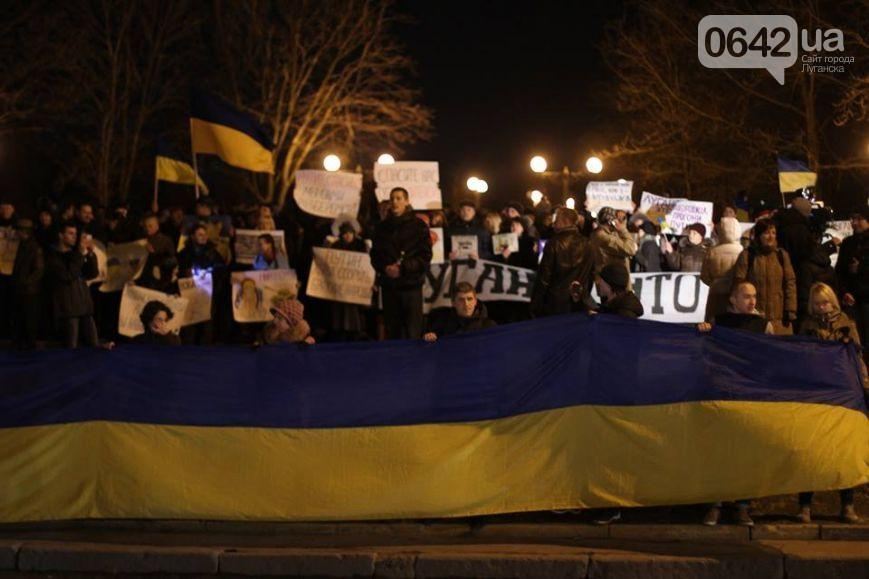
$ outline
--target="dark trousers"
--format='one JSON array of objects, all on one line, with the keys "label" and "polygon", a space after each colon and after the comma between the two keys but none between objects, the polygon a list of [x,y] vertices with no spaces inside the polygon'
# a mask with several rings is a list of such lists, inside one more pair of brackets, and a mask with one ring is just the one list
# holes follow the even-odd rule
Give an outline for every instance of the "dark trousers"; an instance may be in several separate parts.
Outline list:
[{"label": "dark trousers", "polygon": [[91,347],[98,347],[98,337],[96,325],[93,316],[89,316],[61,318],[58,323],[66,347],[71,349],[76,348],[81,344]]},{"label": "dark trousers", "polygon": [[[840,501],[842,506],[853,505],[854,503],[855,492],[853,488],[851,489],[844,489],[840,490]],[[799,494],[799,504],[801,507],[806,506],[811,506],[813,498],[814,492],[804,492]]]},{"label": "dark trousers", "polygon": [[387,339],[418,339],[422,337],[423,323],[423,301],[421,288],[403,289],[396,289],[383,287],[382,293],[383,308]]},{"label": "dark trousers", "polygon": [[40,310],[41,304],[40,295],[17,295],[13,303],[12,320],[12,330],[13,348],[25,350],[35,349],[40,323]]}]

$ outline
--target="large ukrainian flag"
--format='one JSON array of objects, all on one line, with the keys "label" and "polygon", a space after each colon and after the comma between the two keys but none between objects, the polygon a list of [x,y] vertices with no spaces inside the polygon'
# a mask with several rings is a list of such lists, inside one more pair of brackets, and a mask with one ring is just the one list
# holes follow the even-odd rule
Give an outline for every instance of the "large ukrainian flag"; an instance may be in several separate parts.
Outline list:
[{"label": "large ukrainian flag", "polygon": [[817,173],[811,171],[806,164],[800,161],[778,157],[777,161],[780,189],[781,194],[796,191],[808,187],[815,187],[817,180]]},{"label": "large ukrainian flag", "polygon": [[767,337],[723,329],[701,338],[694,329],[602,316],[553,317],[440,340],[261,348],[121,347],[114,351],[55,351],[28,355],[0,354],[0,521],[88,518],[151,518],[319,520],[445,517],[573,507],[632,506],[706,502],[802,491],[852,487],[869,481],[869,428],[853,345]]},{"label": "large ukrainian flag", "polygon": [[202,91],[194,90],[191,97],[191,134],[193,154],[214,154],[230,165],[256,172],[274,173],[273,152],[274,144],[267,130],[253,119],[216,97]]}]

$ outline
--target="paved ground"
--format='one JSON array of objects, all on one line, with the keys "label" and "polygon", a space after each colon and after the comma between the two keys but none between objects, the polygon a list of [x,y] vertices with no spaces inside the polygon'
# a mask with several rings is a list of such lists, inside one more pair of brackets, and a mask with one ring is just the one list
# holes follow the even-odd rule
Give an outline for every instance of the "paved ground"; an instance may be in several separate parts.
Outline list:
[{"label": "paved ground", "polygon": [[[869,579],[869,523],[847,526],[834,520],[839,505],[834,492],[818,495],[818,521],[803,526],[782,515],[796,509],[794,497],[767,498],[756,503],[757,525],[752,529],[730,525],[707,528],[695,523],[704,510],[700,507],[629,510],[624,523],[602,528],[588,523],[590,514],[568,515],[533,513],[456,520],[337,523],[262,523],[195,521],[78,521],[0,526],[0,577],[142,577],[167,576],[190,577],[427,577],[660,578]],[[860,490],[858,507],[867,513],[866,489]]]}]

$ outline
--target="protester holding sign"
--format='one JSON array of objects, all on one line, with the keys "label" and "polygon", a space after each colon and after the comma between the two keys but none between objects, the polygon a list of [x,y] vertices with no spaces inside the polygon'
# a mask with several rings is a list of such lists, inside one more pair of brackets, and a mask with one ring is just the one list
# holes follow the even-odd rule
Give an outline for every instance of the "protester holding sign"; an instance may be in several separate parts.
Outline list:
[{"label": "protester holding sign", "polygon": [[771,219],[759,219],[754,228],[754,239],[752,245],[741,253],[734,267],[734,282],[751,281],[757,289],[758,308],[772,324],[776,335],[792,335],[794,330],[792,326],[797,317],[797,300],[795,275],[787,252],[777,247],[776,226]]},{"label": "protester holding sign", "polygon": [[265,233],[257,236],[259,251],[254,259],[252,268],[257,271],[267,270],[282,269],[287,267],[285,255],[282,260],[277,248],[274,237],[270,234]]},{"label": "protester holding sign", "polygon": [[452,237],[463,236],[475,236],[477,240],[477,257],[481,259],[489,259],[492,255],[491,238],[481,224],[475,204],[469,200],[460,202],[457,216],[445,230],[445,250],[451,260],[458,259],[458,250],[452,246]]},{"label": "protester holding sign", "polygon": [[[358,305],[333,301],[330,305],[331,324],[330,328],[335,338],[342,341],[352,341],[362,339],[366,333],[366,325],[362,307]],[[338,238],[327,246],[331,249],[361,253],[368,253],[368,248],[364,240],[359,237],[361,228],[355,219],[336,220],[333,230],[337,224]]]},{"label": "protester holding sign", "polygon": [[662,249],[668,266],[671,271],[690,272],[700,272],[710,244],[705,241],[706,227],[700,223],[694,223],[683,228],[683,236],[679,241],[676,249],[665,237],[662,243]]},{"label": "protester holding sign", "polygon": [[371,254],[371,263],[377,273],[380,287],[388,339],[416,339],[421,336],[423,319],[422,288],[424,277],[432,258],[431,240],[428,229],[424,222],[416,218],[410,205],[407,190],[397,187],[390,192],[390,216],[376,227]]},{"label": "protester holding sign", "polygon": [[139,344],[158,345],[180,345],[180,340],[177,334],[173,333],[170,329],[168,324],[173,319],[174,315],[171,309],[162,302],[154,300],[148,302],[142,310],[140,317],[144,332],[134,338],[134,342]]},{"label": "protester holding sign", "polygon": [[194,227],[191,237],[187,239],[185,244],[178,256],[181,277],[191,277],[195,271],[212,271],[225,265],[224,261],[213,242],[209,240],[207,230],[204,225],[200,224]]}]

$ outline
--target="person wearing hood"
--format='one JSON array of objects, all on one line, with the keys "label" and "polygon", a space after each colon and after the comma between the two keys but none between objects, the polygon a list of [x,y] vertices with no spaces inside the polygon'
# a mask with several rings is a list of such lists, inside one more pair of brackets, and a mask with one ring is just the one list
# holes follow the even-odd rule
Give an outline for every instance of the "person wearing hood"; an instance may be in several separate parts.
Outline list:
[{"label": "person wearing hood", "polygon": [[[347,303],[332,301],[330,305],[331,324],[330,329],[334,334],[334,339],[338,341],[355,341],[364,339],[366,335],[366,325],[363,306]],[[328,237],[326,246],[331,249],[363,253],[368,253],[368,246],[360,236],[361,226],[356,220],[347,216],[340,216],[333,222],[332,231],[335,236],[330,242]]]},{"label": "person wearing hood", "polygon": [[669,241],[662,242],[662,248],[668,268],[672,271],[683,272],[700,272],[708,250],[708,245],[705,239],[706,227],[700,223],[693,223],[683,229],[683,236],[680,240],[675,251]]},{"label": "person wearing hood", "polygon": [[428,330],[423,337],[427,342],[435,342],[438,338],[472,331],[485,329],[496,326],[495,322],[488,318],[485,305],[477,299],[476,291],[472,285],[466,282],[461,282],[456,285],[452,308],[431,313]]},{"label": "person wearing hood", "polygon": [[853,234],[842,242],[835,270],[838,278],[844,305],[852,312],[860,330],[864,345],[869,343],[869,209],[864,208],[859,212],[853,214],[851,218]]},{"label": "person wearing hood", "polygon": [[644,309],[638,297],[629,289],[630,275],[626,268],[620,264],[607,264],[595,277],[595,285],[598,294],[602,301],[598,313],[609,314],[635,319],[643,316]]},{"label": "person wearing hood", "polygon": [[177,346],[181,343],[178,335],[171,331],[168,324],[174,318],[174,314],[170,308],[162,302],[157,300],[153,300],[146,303],[141,312],[139,317],[145,332],[133,338],[133,342],[139,344]]},{"label": "person wearing hood", "polygon": [[742,252],[734,265],[733,276],[734,284],[744,281],[751,281],[757,291],[757,300],[758,308],[773,326],[776,335],[793,335],[793,323],[797,317],[797,298],[795,274],[788,253],[777,246],[776,225],[771,219],[759,219],[754,226],[754,239],[751,246]]},{"label": "person wearing hood", "polygon": [[390,216],[376,227],[370,256],[372,265],[377,274],[382,300],[387,339],[418,339],[423,333],[423,307],[422,286],[432,258],[431,236],[425,223],[416,217],[409,201],[409,195],[406,189],[397,186],[390,191]]},{"label": "person wearing hood", "polygon": [[710,287],[706,307],[705,319],[708,323],[713,320],[715,316],[726,312],[728,308],[729,297],[731,292],[733,268],[743,248],[740,241],[741,233],[741,227],[736,218],[726,216],[721,218],[717,226],[717,235],[719,243],[708,251],[701,267],[701,281]]},{"label": "person wearing hood", "polygon": [[[842,311],[834,289],[823,283],[815,283],[809,288],[808,315],[800,325],[799,334],[813,337],[820,340],[844,343],[854,343],[860,350],[860,337],[855,323]],[[841,489],[840,494],[841,511],[839,517],[846,523],[856,523],[860,521],[855,509],[855,489]],[[810,523],[813,492],[804,492],[799,494],[799,509],[798,517],[802,523]],[[864,390],[869,400],[869,379],[863,358],[858,357]]]},{"label": "person wearing hood", "polygon": [[314,344],[315,340],[311,333],[310,325],[304,320],[304,305],[295,297],[280,299],[270,310],[274,320],[267,323],[263,329],[262,341],[267,344],[296,343]]}]

